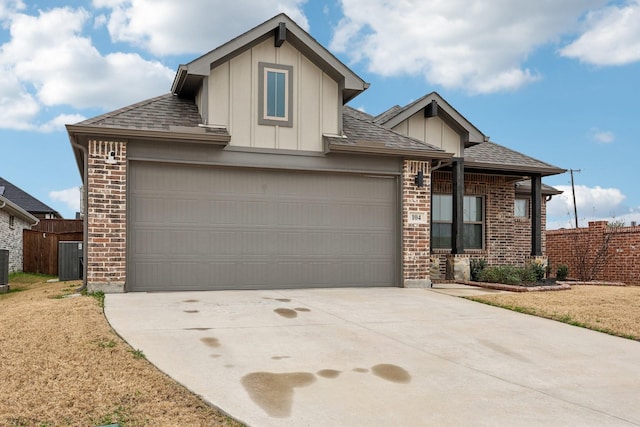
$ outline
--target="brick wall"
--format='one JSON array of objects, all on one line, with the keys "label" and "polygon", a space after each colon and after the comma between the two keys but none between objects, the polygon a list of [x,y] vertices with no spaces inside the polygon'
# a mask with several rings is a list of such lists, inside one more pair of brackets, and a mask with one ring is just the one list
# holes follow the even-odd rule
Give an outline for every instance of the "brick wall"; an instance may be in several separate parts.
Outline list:
[{"label": "brick wall", "polygon": [[[484,249],[480,250],[472,249],[465,249],[465,254],[472,258],[485,258],[489,265],[513,265],[524,266],[531,253],[531,218],[530,211],[528,218],[514,218],[515,182],[507,176],[475,174],[465,173],[465,195],[484,196],[485,218],[485,236]],[[452,194],[452,178],[449,172],[435,171],[432,177],[434,194]],[[446,264],[446,256],[451,251],[436,249],[432,253],[440,258],[440,271],[444,277]],[[544,224],[546,224],[546,204],[543,195],[542,206],[542,225],[543,229],[542,244],[543,254],[545,250]]]},{"label": "brick wall", "polygon": [[[429,177],[430,173],[430,165],[429,161],[405,160],[403,164],[402,185],[403,206],[402,211],[402,243],[403,280],[405,286],[412,286],[411,283],[429,279],[430,233],[430,203],[431,181]],[[420,170],[424,175],[424,187],[416,187],[415,178]],[[418,221],[414,218],[410,219],[411,213],[422,213],[422,221]]]},{"label": "brick wall", "polygon": [[7,212],[0,209],[0,249],[9,249],[9,272],[23,271],[23,230],[30,228],[31,225],[18,216],[14,216],[14,226],[10,228],[9,219],[11,215]]},{"label": "brick wall", "polygon": [[[123,291],[126,277],[126,143],[110,141],[90,141],[88,152],[88,207],[87,218],[88,224],[87,247],[88,252],[86,266],[87,283],[90,290]],[[107,160],[110,153],[114,153],[114,162],[110,164]]]},{"label": "brick wall", "polygon": [[546,232],[547,248],[547,253],[552,270],[554,276],[559,264],[566,264],[569,268],[569,277],[575,277],[577,269],[576,262],[576,245],[584,245],[587,241],[587,247],[591,248],[590,257],[595,256],[595,251],[602,246],[603,239],[608,236],[608,261],[603,270],[597,275],[596,279],[606,281],[619,281],[629,284],[640,285],[640,226],[626,227],[609,227],[606,221],[589,222],[588,228],[552,230]]}]

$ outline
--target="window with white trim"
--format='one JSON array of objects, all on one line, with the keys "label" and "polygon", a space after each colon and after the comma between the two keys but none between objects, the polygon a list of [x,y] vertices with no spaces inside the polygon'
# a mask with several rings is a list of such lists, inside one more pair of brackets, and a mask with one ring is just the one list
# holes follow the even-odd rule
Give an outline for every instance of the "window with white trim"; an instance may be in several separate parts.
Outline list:
[{"label": "window with white trim", "polygon": [[[434,194],[432,198],[432,223],[431,240],[433,249],[451,249],[452,245],[452,234],[453,220],[452,216],[453,204],[452,195],[442,194]],[[463,243],[465,249],[482,249],[484,240],[484,198],[481,196],[464,196],[463,207],[464,235]]]},{"label": "window with white trim", "polygon": [[9,227],[10,229],[14,229],[15,227],[15,216],[11,215],[9,217]]},{"label": "window with white trim", "polygon": [[292,111],[292,102],[293,98],[292,87],[292,81],[293,67],[285,65],[263,63],[259,62],[259,124],[264,125],[271,125],[291,127],[293,122]]},{"label": "window with white trim", "polygon": [[522,198],[516,198],[514,202],[514,217],[517,218],[528,218],[529,216],[529,206],[528,199]]}]

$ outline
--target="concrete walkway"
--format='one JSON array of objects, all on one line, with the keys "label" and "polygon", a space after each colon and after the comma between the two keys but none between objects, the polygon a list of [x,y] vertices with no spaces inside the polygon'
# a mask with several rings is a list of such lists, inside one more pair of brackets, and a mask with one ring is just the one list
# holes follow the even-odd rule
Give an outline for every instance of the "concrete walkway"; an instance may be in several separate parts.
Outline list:
[{"label": "concrete walkway", "polygon": [[429,290],[383,288],[379,289],[339,289],[109,294],[106,298],[105,315],[119,334],[163,371],[233,417],[254,426],[396,426],[404,425],[463,426],[619,426],[640,425],[640,343],[489,306]]}]

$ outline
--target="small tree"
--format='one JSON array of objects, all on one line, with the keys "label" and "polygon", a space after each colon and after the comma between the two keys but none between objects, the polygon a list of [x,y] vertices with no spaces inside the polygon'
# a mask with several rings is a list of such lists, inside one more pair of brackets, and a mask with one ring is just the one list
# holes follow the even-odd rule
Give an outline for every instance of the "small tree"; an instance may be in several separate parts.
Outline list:
[{"label": "small tree", "polygon": [[591,239],[591,233],[587,231],[583,232],[578,231],[573,235],[574,239],[573,256],[573,264],[576,270],[576,275],[579,281],[593,281],[606,265],[610,257],[609,250],[609,245],[610,235],[604,232],[601,242],[596,242]]}]

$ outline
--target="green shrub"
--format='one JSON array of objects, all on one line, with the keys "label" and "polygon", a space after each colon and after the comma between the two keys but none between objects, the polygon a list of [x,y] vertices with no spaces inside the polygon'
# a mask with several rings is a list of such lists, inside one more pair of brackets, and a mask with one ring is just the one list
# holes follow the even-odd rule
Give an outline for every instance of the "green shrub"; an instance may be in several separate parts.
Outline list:
[{"label": "green shrub", "polygon": [[546,271],[545,267],[540,264],[536,263],[532,263],[526,268],[531,271],[530,272],[532,275],[534,279],[533,281],[540,281],[544,280],[546,272]]},{"label": "green shrub", "polygon": [[533,267],[533,265],[526,268],[522,268],[509,265],[504,266],[497,266],[487,267],[480,272],[479,280],[484,282],[508,284],[513,285],[519,285],[523,283],[533,283],[539,280],[538,277],[541,271],[543,279],[545,270],[542,266]]},{"label": "green shrub", "polygon": [[482,258],[471,258],[470,261],[470,272],[472,281],[480,281],[480,276],[482,272],[487,266],[487,261]]},{"label": "green shrub", "polygon": [[504,266],[496,266],[488,267],[483,270],[480,275],[481,281],[493,283],[514,284],[519,284],[521,281],[521,273],[517,267],[508,265]]},{"label": "green shrub", "polygon": [[557,280],[558,280],[562,281],[567,279],[569,273],[569,269],[567,265],[563,264],[559,264],[557,269],[556,276]]}]

